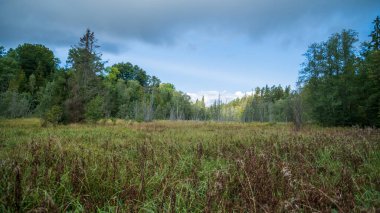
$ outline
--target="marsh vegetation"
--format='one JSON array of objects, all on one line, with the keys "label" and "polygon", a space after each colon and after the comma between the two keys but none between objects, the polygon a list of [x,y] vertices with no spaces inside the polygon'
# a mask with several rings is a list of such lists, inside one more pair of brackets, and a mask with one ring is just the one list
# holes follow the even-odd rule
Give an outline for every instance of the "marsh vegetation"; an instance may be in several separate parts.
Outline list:
[{"label": "marsh vegetation", "polygon": [[347,128],[339,127],[323,128],[315,126],[306,126],[300,131],[296,132],[291,124],[273,123],[227,123],[184,121],[157,121],[146,123],[129,122],[122,120],[111,121],[95,124],[75,124],[41,128],[39,119],[0,120],[0,212],[59,212],[63,211],[88,212],[119,212],[136,211],[159,212],[276,212],[284,211],[309,212],[327,212],[374,211],[380,207],[380,132],[376,129]]}]

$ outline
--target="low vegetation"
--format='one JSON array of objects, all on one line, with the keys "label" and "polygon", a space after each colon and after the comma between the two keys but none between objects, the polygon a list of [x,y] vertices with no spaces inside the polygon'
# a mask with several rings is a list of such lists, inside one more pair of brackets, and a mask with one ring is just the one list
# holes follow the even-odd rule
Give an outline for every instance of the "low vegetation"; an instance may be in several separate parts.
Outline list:
[{"label": "low vegetation", "polygon": [[41,129],[41,122],[37,119],[0,120],[0,212],[59,212],[63,211],[110,212],[144,211],[151,212],[230,212],[234,211],[253,212],[281,212],[286,211],[309,212],[338,212],[377,211],[380,207],[380,130],[369,128],[323,128],[315,126],[306,126],[298,133],[291,124],[271,123],[226,123],[183,121],[157,121],[146,123],[119,120],[99,122],[95,124],[50,125]]}]

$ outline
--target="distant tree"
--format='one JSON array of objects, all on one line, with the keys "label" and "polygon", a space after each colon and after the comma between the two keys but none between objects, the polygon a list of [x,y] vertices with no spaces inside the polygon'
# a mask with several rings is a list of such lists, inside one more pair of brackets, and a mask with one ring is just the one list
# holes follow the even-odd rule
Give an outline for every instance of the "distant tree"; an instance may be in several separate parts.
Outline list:
[{"label": "distant tree", "polygon": [[[36,76],[35,77],[35,83],[37,88],[44,86],[48,79],[51,75],[56,69],[59,62],[54,56],[53,52],[45,46],[38,44],[29,44],[25,43],[27,44],[20,45],[9,53],[10,57],[12,57],[16,60],[19,65],[21,69],[25,74],[26,79],[30,79],[28,78],[32,75]],[[25,87],[25,91],[27,91],[27,87]],[[24,92],[23,90],[19,92]]]},{"label": "distant tree", "polygon": [[[38,103],[36,110],[37,114],[40,116],[44,124],[45,120],[48,124],[50,122],[53,123],[60,122],[64,120],[63,113],[63,104],[67,97],[68,90],[67,89],[67,79],[68,77],[66,71],[62,69],[54,73],[50,82],[48,82],[44,88],[38,91]],[[57,112],[57,107],[55,109],[51,109],[55,106],[59,106],[61,111],[59,119],[53,120],[47,118],[47,114],[51,114],[53,112]],[[49,116],[56,118],[58,116]]]},{"label": "distant tree", "polygon": [[303,90],[308,94],[307,101],[311,103],[312,109],[312,115],[315,120],[323,124],[330,125],[351,125],[357,123],[358,119],[356,111],[358,110],[358,91],[355,85],[356,74],[358,71],[358,59],[356,55],[355,43],[358,41],[357,37],[357,33],[351,30],[343,30],[341,33],[332,35],[327,41],[319,44],[312,44],[305,54],[306,60],[300,73],[300,82],[303,86]]},{"label": "distant tree", "polygon": [[380,50],[380,19],[378,15],[373,22],[372,22],[374,26],[373,28],[374,28],[370,35],[371,39],[370,45],[372,49],[376,51]]},{"label": "distant tree", "polygon": [[31,111],[31,98],[29,94],[25,93],[19,94],[18,92],[14,91],[6,91],[8,92],[1,93],[0,96],[0,115],[1,117],[12,118],[24,117],[29,115]]},{"label": "distant tree", "polygon": [[[0,58],[0,92],[4,92],[8,90],[9,88],[10,81],[14,79],[17,75],[21,73],[21,69],[19,64],[14,57],[10,57],[10,54],[5,54],[5,52],[3,52]],[[17,88],[18,90],[18,85]]]},{"label": "distant tree", "polygon": [[122,86],[119,85],[119,91],[121,91],[124,93],[119,93],[119,96],[123,97],[123,99],[127,101],[121,103],[121,105],[124,105],[122,109],[118,109],[126,113],[125,116],[126,117],[130,119],[137,119],[141,121],[145,120],[144,119],[144,111],[143,113],[144,107],[145,107],[143,103],[145,94],[144,92],[144,88],[140,85],[138,81],[134,80],[129,80],[131,81],[127,81],[126,87]]},{"label": "distant tree", "polygon": [[99,46],[95,44],[97,41],[93,32],[87,29],[85,34],[80,39],[78,45],[70,49],[67,62],[71,67],[71,73],[69,81],[69,86],[70,92],[69,98],[66,102],[65,110],[70,122],[77,122],[84,119],[84,109],[85,105],[97,95],[102,89],[99,75],[101,74],[104,69],[104,62],[101,61],[101,54],[96,51]]},{"label": "distant tree", "polygon": [[27,93],[29,98],[29,109],[31,113],[34,110],[38,104],[38,96],[37,91],[43,88],[51,78],[52,74],[56,71],[59,61],[54,56],[53,52],[43,45],[35,44],[22,44],[15,49],[11,49],[7,52],[3,49],[1,49],[0,65],[0,92],[10,91],[22,94],[23,93]]},{"label": "distant tree", "polygon": [[106,75],[103,79],[102,81],[104,90],[104,109],[105,117],[108,118],[112,118],[117,116],[118,108],[119,105],[121,100],[118,99],[118,95],[117,84],[118,80],[117,75],[119,74],[119,70],[117,68],[113,67],[107,67],[105,71],[106,71]]},{"label": "distant tree", "polygon": [[136,65],[132,65],[132,64],[128,62],[129,63],[119,63],[112,66],[113,67],[118,69],[119,71],[117,77],[124,80],[125,81],[134,80],[138,81],[141,86],[146,87],[150,85],[153,85],[157,86],[160,84],[160,80],[156,77],[155,76],[151,78],[149,75],[147,75],[146,71]]},{"label": "distant tree", "polygon": [[22,70],[18,70],[12,77],[9,82],[8,85],[8,90],[15,92],[19,92],[26,91],[27,87],[27,79],[24,72]]},{"label": "distant tree", "polygon": [[76,78],[76,82],[84,94],[92,96],[97,92],[92,91],[97,88],[96,87],[99,79],[97,75],[100,75],[104,68],[104,62],[101,61],[101,54],[95,50],[100,47],[96,43],[97,41],[93,32],[87,29],[85,34],[80,38],[80,41],[77,46],[69,50],[69,54],[67,62],[73,70],[74,76]]},{"label": "distant tree", "polygon": [[197,99],[193,106],[193,120],[207,120],[206,109],[204,97],[203,95],[201,100],[199,100]]},{"label": "distant tree", "polygon": [[152,76],[150,79],[149,85],[152,87],[159,87],[160,83],[161,85],[161,80],[157,77],[156,76]]},{"label": "distant tree", "polygon": [[361,100],[366,103],[362,105],[361,111],[359,111],[363,113],[363,121],[366,125],[375,126],[380,126],[380,51],[379,47],[380,41],[380,20],[378,16],[373,22],[374,25],[373,30],[370,35],[371,39],[369,43],[368,47],[363,54],[364,56],[363,62],[360,70],[361,78],[359,82],[362,89],[360,93],[361,95],[362,93]]},{"label": "distant tree", "polygon": [[5,47],[1,46],[0,47],[0,58],[4,57],[6,53],[6,51]]}]

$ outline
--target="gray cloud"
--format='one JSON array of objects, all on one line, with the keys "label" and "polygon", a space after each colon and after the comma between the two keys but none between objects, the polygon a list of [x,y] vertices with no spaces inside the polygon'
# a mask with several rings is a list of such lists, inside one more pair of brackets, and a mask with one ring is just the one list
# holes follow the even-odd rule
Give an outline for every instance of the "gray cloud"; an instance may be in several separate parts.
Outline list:
[{"label": "gray cloud", "polygon": [[172,44],[179,37],[190,30],[219,34],[224,33],[237,33],[247,35],[253,39],[259,39],[269,36],[283,36],[292,32],[297,33],[300,28],[312,29],[328,24],[333,27],[333,17],[340,17],[348,22],[353,22],[359,18],[368,11],[375,13],[380,7],[380,1],[374,0],[321,0],[317,1],[295,0],[183,0],[109,0],[105,1],[83,0],[0,0],[0,43],[7,45],[13,45],[23,42],[34,42],[65,46],[75,44],[87,26],[98,34],[107,51],[118,52],[118,47],[115,41],[136,40],[157,44]]}]

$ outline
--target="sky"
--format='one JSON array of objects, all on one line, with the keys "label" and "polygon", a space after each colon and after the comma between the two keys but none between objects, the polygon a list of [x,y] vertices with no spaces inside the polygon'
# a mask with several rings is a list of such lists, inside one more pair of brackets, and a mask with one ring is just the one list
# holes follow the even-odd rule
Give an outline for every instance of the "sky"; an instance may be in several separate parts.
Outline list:
[{"label": "sky", "polygon": [[367,40],[372,27],[371,23],[380,12],[380,0],[210,0],[49,0],[0,0],[0,45],[11,48],[23,43],[36,43],[43,44],[50,48],[61,61],[61,66],[65,65],[68,49],[77,43],[88,27],[95,32],[103,60],[108,61],[107,66],[120,62],[130,62],[143,68],[148,74],[157,76],[164,82],[173,83],[177,89],[187,93],[194,100],[204,96],[208,105],[220,95],[223,101],[228,101],[248,93],[258,86],[272,85],[295,86],[300,66],[304,59],[303,55],[310,44],[327,40],[330,35],[345,29],[357,30],[361,41]]}]

